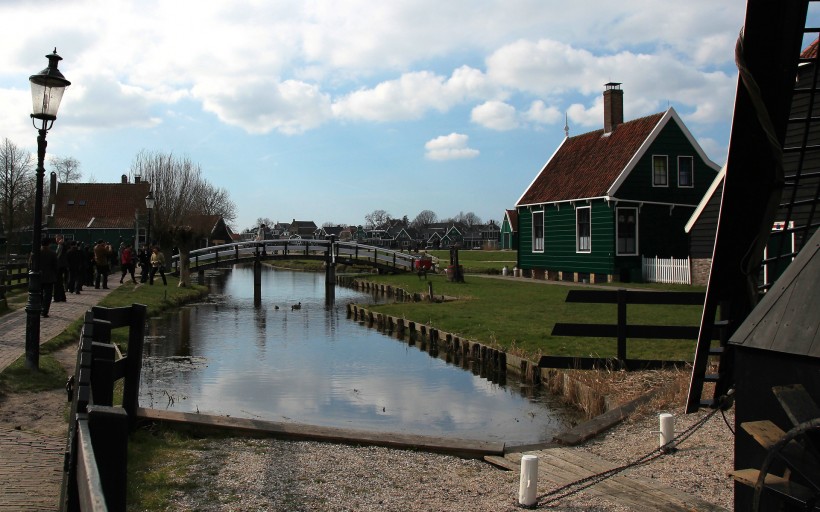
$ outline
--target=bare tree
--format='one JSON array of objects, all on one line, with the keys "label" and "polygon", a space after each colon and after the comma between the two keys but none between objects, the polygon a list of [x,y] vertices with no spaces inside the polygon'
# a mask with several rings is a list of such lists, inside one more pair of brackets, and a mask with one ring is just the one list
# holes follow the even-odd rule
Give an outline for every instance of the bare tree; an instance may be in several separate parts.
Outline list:
[{"label": "bare tree", "polygon": [[433,211],[429,210],[423,210],[415,217],[411,224],[412,227],[418,229],[426,227],[437,222],[438,220],[437,215]]},{"label": "bare tree", "polygon": [[131,175],[139,175],[151,184],[155,201],[153,212],[153,224],[157,238],[166,248],[171,245],[178,247],[180,262],[180,286],[189,286],[189,253],[199,233],[193,232],[191,217],[197,215],[219,215],[227,219],[235,217],[235,206],[224,189],[216,189],[201,176],[201,167],[186,157],[178,157],[171,153],[148,152],[143,150],[135,158],[131,166]]},{"label": "bare tree", "polygon": [[481,218],[476,215],[475,213],[471,212],[463,213],[465,212],[460,212],[453,220],[454,222],[463,224],[467,227],[471,227],[475,225],[481,224]]},{"label": "bare tree", "polygon": [[390,214],[384,210],[378,209],[364,216],[368,227],[373,228],[377,228],[382,226],[391,220]]},{"label": "bare tree", "polygon": [[0,217],[4,223],[6,234],[10,241],[19,242],[16,238],[17,234],[23,223],[20,219],[27,218],[26,213],[31,213],[35,183],[33,158],[30,153],[21,149],[5,137],[0,145]]},{"label": "bare tree", "polygon": [[57,173],[58,181],[61,183],[68,183],[80,181],[82,174],[80,168],[80,162],[76,159],[72,157],[55,157],[50,158],[51,167],[53,171]]}]

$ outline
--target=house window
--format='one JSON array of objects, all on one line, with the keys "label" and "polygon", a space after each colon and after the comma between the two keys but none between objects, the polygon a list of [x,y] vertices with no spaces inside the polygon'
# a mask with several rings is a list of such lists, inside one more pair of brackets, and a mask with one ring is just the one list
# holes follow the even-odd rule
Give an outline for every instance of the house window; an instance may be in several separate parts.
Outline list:
[{"label": "house window", "polygon": [[655,155],[652,157],[653,169],[653,186],[658,187],[668,187],[668,157],[665,155]]},{"label": "house window", "polygon": [[576,224],[577,252],[591,252],[591,207],[580,207],[576,209]]},{"label": "house window", "polygon": [[693,187],[693,157],[689,156],[678,156],[678,187]]},{"label": "house window", "polygon": [[533,252],[544,252],[544,211],[532,212],[533,234]]},{"label": "house window", "polygon": [[617,222],[617,255],[637,255],[637,215],[638,211],[637,208],[616,208]]}]

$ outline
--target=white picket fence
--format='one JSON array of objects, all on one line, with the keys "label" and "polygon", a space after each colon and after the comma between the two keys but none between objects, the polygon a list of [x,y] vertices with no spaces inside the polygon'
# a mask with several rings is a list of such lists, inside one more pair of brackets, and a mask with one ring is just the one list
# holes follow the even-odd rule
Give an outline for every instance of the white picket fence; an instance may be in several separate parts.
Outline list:
[{"label": "white picket fence", "polygon": [[660,258],[656,257],[652,258],[642,257],[642,276],[644,282],[651,282],[681,284],[691,284],[691,278],[690,259]]}]

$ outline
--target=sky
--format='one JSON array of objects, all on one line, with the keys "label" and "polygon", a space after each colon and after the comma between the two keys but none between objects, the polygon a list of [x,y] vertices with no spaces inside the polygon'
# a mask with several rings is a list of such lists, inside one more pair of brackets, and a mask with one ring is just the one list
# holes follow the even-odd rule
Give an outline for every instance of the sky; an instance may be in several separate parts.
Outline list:
[{"label": "sky", "polygon": [[42,70],[55,47],[62,58],[59,68],[72,85],[66,90],[57,119],[48,136],[48,155],[78,159],[83,181],[119,182],[140,151],[173,153],[199,163],[205,180],[228,191],[237,208],[236,231],[252,227],[260,217],[275,221],[312,220],[318,224],[365,224],[365,216],[377,209],[412,220],[422,210],[433,210],[441,220],[471,211],[484,221],[501,221],[563,140],[567,123],[571,136],[602,128],[604,83],[622,82],[626,121],[674,107],[709,157],[720,166],[725,162],[737,79],[733,50],[745,15],[745,2],[704,0],[674,2],[642,0],[560,2],[551,0],[273,0],[189,1],[66,0],[61,2],[4,0],[0,6],[0,136],[36,154],[36,132],[31,123],[29,76]]}]

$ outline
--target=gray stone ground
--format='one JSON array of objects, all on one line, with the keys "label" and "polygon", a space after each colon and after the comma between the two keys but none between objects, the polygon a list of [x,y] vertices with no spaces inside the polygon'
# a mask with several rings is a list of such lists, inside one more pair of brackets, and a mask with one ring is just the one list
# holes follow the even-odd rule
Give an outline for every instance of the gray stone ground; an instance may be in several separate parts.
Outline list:
[{"label": "gray stone ground", "polygon": [[[58,509],[66,438],[45,435],[33,432],[0,428],[0,512],[13,511],[52,511]],[[66,302],[52,303],[48,318],[41,318],[41,344],[64,332],[65,328],[95,305],[113,289],[120,285],[113,274],[109,279],[109,289],[84,288],[81,294],[67,294]],[[0,372],[25,353],[26,313],[23,308],[0,316]]]}]

